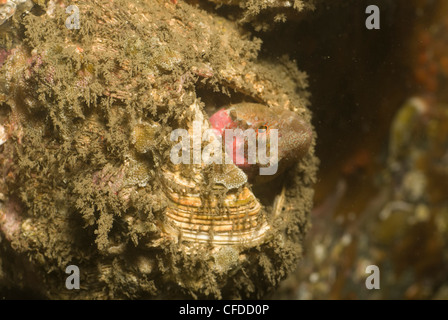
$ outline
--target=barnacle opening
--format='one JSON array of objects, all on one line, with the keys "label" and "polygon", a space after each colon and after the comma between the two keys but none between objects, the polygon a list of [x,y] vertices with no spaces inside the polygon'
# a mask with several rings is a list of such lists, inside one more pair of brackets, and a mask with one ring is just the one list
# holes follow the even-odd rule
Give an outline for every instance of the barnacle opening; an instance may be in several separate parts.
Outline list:
[{"label": "barnacle opening", "polygon": [[212,87],[199,83],[198,83],[195,89],[196,91],[196,95],[204,104],[204,111],[209,117],[217,111],[223,107],[226,106],[243,102],[251,102],[255,103],[259,101],[249,95],[243,93],[231,88],[222,87],[220,92],[218,87]]},{"label": "barnacle opening", "polygon": [[[245,102],[250,103],[261,103],[258,99],[250,95],[225,86],[222,87],[221,91],[214,87],[207,85],[208,84],[197,83],[196,91],[196,95],[203,103],[204,112],[210,117],[211,116],[220,109],[224,107]],[[288,183],[291,183],[291,177],[290,173],[293,168],[278,175],[273,179],[259,179],[254,183],[248,183],[251,190],[269,214],[269,216],[275,216],[279,214],[275,211],[275,206],[284,195],[282,195],[282,191]],[[264,126],[269,130],[269,124]]]}]

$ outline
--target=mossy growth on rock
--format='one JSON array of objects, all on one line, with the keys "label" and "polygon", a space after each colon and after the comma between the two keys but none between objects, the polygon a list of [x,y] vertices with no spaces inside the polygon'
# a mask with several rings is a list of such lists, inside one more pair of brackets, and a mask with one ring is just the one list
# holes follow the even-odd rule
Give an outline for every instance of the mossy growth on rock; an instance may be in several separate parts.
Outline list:
[{"label": "mossy growth on rock", "polygon": [[[64,6],[57,6],[43,15],[26,14],[20,22],[15,46],[0,70],[2,101],[2,121],[9,129],[9,138],[0,153],[0,162],[9,164],[0,177],[0,192],[5,195],[0,217],[14,221],[17,232],[1,224],[0,235],[7,240],[0,243],[0,256],[13,256],[18,258],[2,260],[4,286],[32,287],[49,298],[154,298],[158,297],[231,298],[261,297],[274,288],[295,266],[301,255],[301,245],[307,229],[317,162],[314,156],[314,143],[308,154],[280,181],[276,201],[262,198],[272,231],[263,243],[251,248],[220,249],[205,245],[193,246],[165,235],[161,222],[168,202],[159,178],[161,167],[170,161],[170,150],[174,143],[169,138],[173,128],[187,128],[197,115],[191,106],[196,101],[204,117],[208,109],[216,109],[224,103],[254,101],[292,109],[310,121],[306,75],[298,71],[296,65],[286,58],[274,62],[257,60],[262,42],[233,22],[185,3],[158,0],[150,1],[89,0],[76,2],[80,13],[80,29],[69,29],[64,25],[68,16]],[[81,290],[71,291],[64,289],[66,267],[73,264],[79,267],[81,274]],[[24,257],[27,263],[17,268],[10,265]]]}]

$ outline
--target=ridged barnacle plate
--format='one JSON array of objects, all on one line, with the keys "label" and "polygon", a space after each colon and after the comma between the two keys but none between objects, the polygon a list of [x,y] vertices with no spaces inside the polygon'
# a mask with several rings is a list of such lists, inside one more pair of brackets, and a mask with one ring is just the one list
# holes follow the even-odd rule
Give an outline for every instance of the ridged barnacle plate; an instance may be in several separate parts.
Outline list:
[{"label": "ridged barnacle plate", "polygon": [[262,241],[269,228],[259,202],[247,185],[236,189],[227,190],[223,195],[211,193],[203,194],[193,181],[181,176],[181,171],[175,171],[163,170],[163,184],[165,188],[165,193],[170,201],[165,213],[164,227],[166,232],[184,241],[190,241],[194,243],[208,243],[212,245],[235,245],[252,246]]}]

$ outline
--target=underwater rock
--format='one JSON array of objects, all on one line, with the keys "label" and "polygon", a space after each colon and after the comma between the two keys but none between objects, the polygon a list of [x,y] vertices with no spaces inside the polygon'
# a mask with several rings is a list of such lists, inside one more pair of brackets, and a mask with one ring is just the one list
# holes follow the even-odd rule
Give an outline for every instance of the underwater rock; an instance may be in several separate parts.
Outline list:
[{"label": "underwater rock", "polygon": [[296,19],[303,12],[313,11],[322,0],[207,0],[219,6],[227,6],[233,9],[233,13],[238,13],[239,21],[241,23],[251,23],[256,31],[261,31],[271,30],[276,23],[282,23],[292,19]]},{"label": "underwater rock", "polygon": [[[0,180],[0,254],[4,275],[0,280],[0,288],[31,288],[46,298],[259,298],[273,290],[297,264],[302,255],[302,242],[308,227],[308,215],[311,209],[317,161],[314,155],[315,134],[311,135],[306,148],[297,163],[291,163],[286,174],[276,177],[278,188],[269,187],[270,199],[251,189],[243,172],[233,164],[173,164],[169,155],[175,143],[169,139],[173,130],[181,128],[189,130],[196,119],[208,124],[208,116],[229,103],[256,102],[296,114],[312,130],[305,75],[298,72],[293,64],[276,64],[259,58],[260,40],[239,28],[236,23],[182,2],[155,0],[142,2],[93,0],[76,2],[81,16],[80,29],[67,29],[64,2],[47,2],[41,16],[30,13],[12,22],[20,30],[0,71],[0,120],[8,135],[0,150],[1,175]],[[81,278],[81,290],[65,290],[66,268],[69,264],[79,266]],[[14,265],[24,257],[26,264]]]}]

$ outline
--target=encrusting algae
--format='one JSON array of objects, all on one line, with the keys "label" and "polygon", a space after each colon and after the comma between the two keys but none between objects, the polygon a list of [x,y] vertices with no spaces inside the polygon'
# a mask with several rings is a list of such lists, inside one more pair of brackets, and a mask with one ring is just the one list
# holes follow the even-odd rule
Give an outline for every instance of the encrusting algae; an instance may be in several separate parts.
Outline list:
[{"label": "encrusting algae", "polygon": [[[208,116],[226,105],[244,102],[254,102],[295,113],[311,129],[306,77],[286,58],[275,63],[257,58],[262,42],[233,22],[180,1],[91,1],[75,1],[81,16],[79,29],[68,29],[65,24],[68,15],[63,1],[41,1],[34,4],[33,11],[7,21],[0,48],[4,57],[0,72],[0,122],[8,138],[0,147],[0,227],[1,287],[29,288],[41,296],[52,298],[171,298],[182,297],[205,298],[259,298],[271,291],[296,265],[302,254],[302,242],[307,230],[317,163],[314,153],[315,135],[310,136],[309,147],[296,164],[289,167],[286,174],[275,177],[278,190],[270,189],[271,198],[260,197],[262,186],[255,193],[241,169],[232,164],[172,165],[170,151],[175,143],[169,138],[172,131],[179,128],[189,129],[196,118],[207,122]],[[66,268],[71,264],[80,268],[81,290],[65,290]],[[18,265],[13,262],[27,261]]]}]

